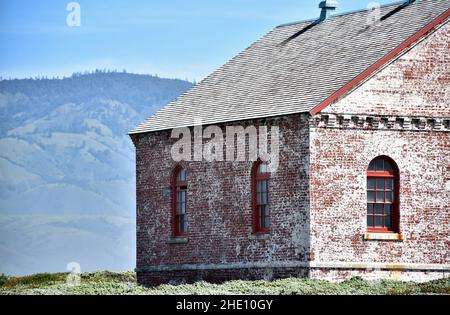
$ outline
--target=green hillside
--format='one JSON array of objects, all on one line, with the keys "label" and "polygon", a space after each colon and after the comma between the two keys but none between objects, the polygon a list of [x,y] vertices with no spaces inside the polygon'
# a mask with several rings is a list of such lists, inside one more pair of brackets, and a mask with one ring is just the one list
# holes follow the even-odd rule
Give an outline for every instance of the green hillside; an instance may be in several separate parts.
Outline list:
[{"label": "green hillside", "polygon": [[83,272],[104,269],[116,271],[132,269],[135,262],[135,153],[133,143],[126,133],[166,104],[191,87],[193,83],[180,80],[158,78],[154,76],[102,71],[93,72],[61,79],[38,79],[0,80],[0,274],[21,275],[46,271],[55,272],[65,271],[67,263],[75,261],[81,264]]}]

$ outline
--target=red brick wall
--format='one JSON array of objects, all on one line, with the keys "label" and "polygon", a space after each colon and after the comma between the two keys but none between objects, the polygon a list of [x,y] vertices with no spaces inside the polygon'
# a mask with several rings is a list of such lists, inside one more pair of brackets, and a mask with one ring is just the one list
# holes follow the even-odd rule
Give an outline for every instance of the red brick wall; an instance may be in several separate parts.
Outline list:
[{"label": "red brick wall", "polygon": [[141,136],[136,140],[137,164],[137,269],[152,266],[180,264],[207,264],[291,260],[307,260],[309,229],[307,217],[308,202],[308,124],[306,119],[296,115],[291,117],[247,122],[245,126],[251,123],[255,125],[280,126],[280,166],[277,172],[272,175],[270,185],[272,232],[269,240],[252,240],[248,238],[252,231],[251,186],[252,162],[182,162],[183,167],[187,170],[189,179],[188,198],[189,242],[185,244],[170,244],[172,230],[171,226],[172,214],[170,197],[163,195],[163,191],[170,189],[171,174],[177,163],[171,159],[170,150],[175,140],[170,139],[170,132],[159,132]]},{"label": "red brick wall", "polygon": [[[450,215],[448,206],[450,202],[447,182],[450,178],[449,152],[450,144],[450,132],[380,131],[313,128],[311,135],[311,246],[312,255],[316,261],[343,261],[409,263],[449,263],[449,244],[448,231]],[[400,171],[400,230],[404,238],[404,242],[364,241],[362,236],[366,231],[366,171],[371,160],[380,155],[390,156],[397,164]]]},{"label": "red brick wall", "polygon": [[[314,261],[368,262],[450,264],[449,218],[450,188],[450,135],[448,127],[445,131],[374,130],[354,128],[311,128],[311,254]],[[445,118],[450,116],[449,96],[450,92],[450,28],[447,24],[350,94],[325,109],[323,113],[372,115],[391,115],[405,117],[428,117]],[[404,242],[380,241],[364,241],[362,236],[366,231],[366,170],[371,160],[380,155],[390,156],[397,164],[400,170],[400,230],[404,238]],[[368,277],[367,272],[343,272],[316,270],[311,273],[312,277],[337,279],[357,275]],[[412,272],[407,277],[418,278],[420,273]],[[422,280],[433,277],[423,272]]]}]

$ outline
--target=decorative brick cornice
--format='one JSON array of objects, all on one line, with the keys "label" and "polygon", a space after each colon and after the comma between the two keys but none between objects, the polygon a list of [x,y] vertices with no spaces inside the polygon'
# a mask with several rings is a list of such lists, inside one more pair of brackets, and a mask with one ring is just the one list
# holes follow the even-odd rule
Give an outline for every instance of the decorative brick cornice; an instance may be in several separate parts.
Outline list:
[{"label": "decorative brick cornice", "polygon": [[378,115],[373,115],[343,114],[321,113],[310,118],[310,127],[325,128],[354,129],[379,130],[395,130],[418,131],[431,131],[450,132],[450,117],[443,118],[427,117],[396,116]]}]

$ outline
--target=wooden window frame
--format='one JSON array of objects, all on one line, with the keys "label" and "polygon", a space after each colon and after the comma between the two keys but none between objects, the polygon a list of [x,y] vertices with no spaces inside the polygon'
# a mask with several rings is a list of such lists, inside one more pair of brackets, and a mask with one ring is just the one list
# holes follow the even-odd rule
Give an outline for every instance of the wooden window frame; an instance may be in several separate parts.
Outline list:
[{"label": "wooden window frame", "polygon": [[[172,234],[173,238],[180,238],[188,236],[188,229],[186,226],[186,231],[181,231],[180,226],[181,215],[178,214],[177,207],[179,202],[178,197],[178,192],[185,192],[185,198],[184,202],[185,206],[185,212],[183,215],[185,221],[187,220],[188,206],[187,199],[188,185],[187,176],[186,172],[186,181],[178,181],[178,175],[182,170],[186,171],[183,167],[177,166],[174,171],[172,177]],[[182,187],[187,187],[184,189],[180,188]]]},{"label": "wooden window frame", "polygon": [[[259,160],[254,163],[252,171],[252,208],[253,216],[252,214],[253,234],[269,234],[271,230],[270,227],[271,223],[270,216],[270,173],[259,173],[258,170],[261,165],[266,164]],[[259,204],[258,201],[258,188],[257,190],[258,181],[267,181],[267,187],[266,192],[267,196],[267,200],[265,204]],[[264,205],[269,207],[269,226],[264,228],[261,224],[261,219],[259,206]],[[265,219],[265,213],[264,216]]]},{"label": "wooden window frame", "polygon": [[[391,158],[384,156],[379,156],[371,161],[370,165],[373,163],[379,160],[383,160],[383,163],[389,163],[392,169],[391,172],[385,170],[381,171],[372,171],[369,166],[367,173],[367,179],[375,179],[375,185],[373,190],[369,190],[369,187],[366,187],[366,195],[367,199],[366,206],[366,222],[369,215],[368,210],[368,205],[371,204],[375,205],[378,204],[392,204],[391,213],[391,228],[384,227],[367,226],[367,232],[372,233],[399,233],[399,221],[400,217],[399,213],[399,188],[400,184],[399,177],[399,171],[397,165]],[[377,179],[393,179],[392,202],[386,202],[386,196],[385,194],[383,202],[377,202],[377,192],[380,191],[387,192],[386,186],[382,191],[377,188]],[[368,192],[370,191],[374,193],[374,201],[369,203],[368,196]],[[375,226],[376,211],[374,206],[372,215],[374,224]],[[384,205],[383,208],[382,214],[383,220],[383,226],[385,225],[385,218]]]}]

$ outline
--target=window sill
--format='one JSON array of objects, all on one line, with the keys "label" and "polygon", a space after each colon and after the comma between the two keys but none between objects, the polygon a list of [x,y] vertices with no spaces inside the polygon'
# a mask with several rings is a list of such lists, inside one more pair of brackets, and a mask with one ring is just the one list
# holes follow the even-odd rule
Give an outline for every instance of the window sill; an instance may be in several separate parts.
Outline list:
[{"label": "window sill", "polygon": [[187,244],[189,242],[189,238],[185,237],[182,237],[178,238],[173,238],[168,241],[168,244]]},{"label": "window sill", "polygon": [[370,232],[372,233],[366,233],[363,235],[363,239],[367,241],[377,240],[380,241],[403,241],[403,235],[400,233],[376,233]]},{"label": "window sill", "polygon": [[249,235],[249,239],[252,240],[270,240],[271,238],[271,234],[269,233],[253,233]]}]

